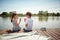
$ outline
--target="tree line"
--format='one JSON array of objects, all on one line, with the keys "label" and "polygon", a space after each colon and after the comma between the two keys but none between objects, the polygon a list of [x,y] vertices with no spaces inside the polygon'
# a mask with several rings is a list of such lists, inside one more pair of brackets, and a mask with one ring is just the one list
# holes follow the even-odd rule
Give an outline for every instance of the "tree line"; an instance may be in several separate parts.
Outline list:
[{"label": "tree line", "polygon": [[[14,12],[8,12],[10,13],[6,12],[2,12],[0,15],[2,17],[11,17],[13,13]],[[20,13],[21,14],[16,14],[19,16],[24,16],[24,14]]]},{"label": "tree line", "polygon": [[38,15],[47,16],[60,16],[60,13],[59,12],[55,13],[54,12],[52,13],[48,13],[48,11],[39,11]]},{"label": "tree line", "polygon": [[[36,14],[32,14],[32,16],[60,16],[60,13],[59,12],[55,13],[48,13],[48,11],[40,11]],[[8,12],[10,13],[6,12],[2,12],[0,15],[0,16],[5,17],[11,17],[13,13],[14,12]],[[22,13],[20,13],[16,15],[20,16],[24,16],[26,15]]]}]

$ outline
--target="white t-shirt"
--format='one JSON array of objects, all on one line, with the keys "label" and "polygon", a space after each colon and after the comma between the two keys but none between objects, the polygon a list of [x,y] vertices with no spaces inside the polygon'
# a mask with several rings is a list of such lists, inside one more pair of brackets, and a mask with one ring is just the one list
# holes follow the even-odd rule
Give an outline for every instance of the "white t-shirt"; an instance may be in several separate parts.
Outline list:
[{"label": "white t-shirt", "polygon": [[28,24],[28,27],[24,29],[28,30],[32,30],[33,22],[34,21],[30,18],[28,18],[25,23],[26,24]]}]

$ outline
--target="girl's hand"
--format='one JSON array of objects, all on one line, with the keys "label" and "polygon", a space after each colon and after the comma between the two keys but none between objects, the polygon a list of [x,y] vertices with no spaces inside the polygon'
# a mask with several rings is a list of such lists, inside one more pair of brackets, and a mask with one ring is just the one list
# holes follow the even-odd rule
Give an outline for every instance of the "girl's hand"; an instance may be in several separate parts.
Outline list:
[{"label": "girl's hand", "polygon": [[24,22],[26,22],[26,18],[24,18]]},{"label": "girl's hand", "polygon": [[20,24],[21,20],[21,18],[17,20],[16,23],[18,26]]},{"label": "girl's hand", "polygon": [[20,21],[21,23],[21,19],[20,17]]}]

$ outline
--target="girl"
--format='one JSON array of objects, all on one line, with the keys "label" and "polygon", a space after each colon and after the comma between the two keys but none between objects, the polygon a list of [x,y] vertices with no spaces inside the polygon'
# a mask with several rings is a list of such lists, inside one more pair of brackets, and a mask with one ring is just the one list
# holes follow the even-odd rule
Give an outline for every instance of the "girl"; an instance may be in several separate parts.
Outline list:
[{"label": "girl", "polygon": [[11,30],[7,30],[8,33],[19,32],[21,30],[21,26],[20,28],[19,25],[21,21],[21,18],[19,21],[18,18],[17,14],[13,13],[11,20],[11,22],[13,25],[13,29]]}]

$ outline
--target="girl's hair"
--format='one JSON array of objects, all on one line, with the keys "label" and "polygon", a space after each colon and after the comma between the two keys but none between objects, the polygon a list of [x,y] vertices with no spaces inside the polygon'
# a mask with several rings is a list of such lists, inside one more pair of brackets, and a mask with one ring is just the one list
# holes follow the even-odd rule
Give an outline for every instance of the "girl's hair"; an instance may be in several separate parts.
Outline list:
[{"label": "girl's hair", "polygon": [[14,13],[13,12],[11,19],[11,23],[13,20],[14,16],[18,15]]}]

